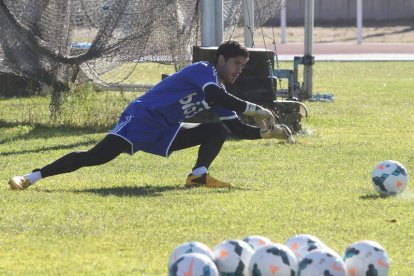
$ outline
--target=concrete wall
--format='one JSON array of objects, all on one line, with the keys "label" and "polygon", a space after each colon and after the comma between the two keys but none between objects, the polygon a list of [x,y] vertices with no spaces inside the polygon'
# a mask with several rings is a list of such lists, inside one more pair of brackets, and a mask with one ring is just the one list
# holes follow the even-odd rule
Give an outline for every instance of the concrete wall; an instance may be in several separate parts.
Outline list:
[{"label": "concrete wall", "polygon": [[[364,22],[392,21],[403,20],[410,20],[414,21],[414,0],[363,0],[363,14]],[[356,18],[356,6],[357,0],[315,0],[315,25],[326,24],[355,24]],[[306,0],[287,0],[287,25],[298,24],[302,25],[304,21],[304,4]],[[278,25],[280,18],[278,15],[272,22],[274,22]]]}]

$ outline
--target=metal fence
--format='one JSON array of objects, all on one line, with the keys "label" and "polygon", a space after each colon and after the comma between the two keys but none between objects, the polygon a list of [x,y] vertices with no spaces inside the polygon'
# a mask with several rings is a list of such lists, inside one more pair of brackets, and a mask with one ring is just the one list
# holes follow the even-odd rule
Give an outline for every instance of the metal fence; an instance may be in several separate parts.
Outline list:
[{"label": "metal fence", "polygon": [[[414,20],[414,0],[363,0],[362,2],[364,22],[379,22],[386,23],[391,21]],[[315,24],[355,24],[357,12],[357,0],[315,0]],[[288,0],[286,4],[286,10],[287,24],[303,24],[305,7],[304,7],[306,0]],[[281,16],[277,16],[274,20],[279,23],[280,17]]]}]

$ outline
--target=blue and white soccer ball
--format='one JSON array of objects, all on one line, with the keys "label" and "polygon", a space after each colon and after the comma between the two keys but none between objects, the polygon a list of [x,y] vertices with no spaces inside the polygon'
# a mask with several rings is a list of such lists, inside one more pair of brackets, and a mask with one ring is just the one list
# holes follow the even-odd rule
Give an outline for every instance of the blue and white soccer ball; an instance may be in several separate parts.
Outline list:
[{"label": "blue and white soccer ball", "polygon": [[253,250],[257,250],[259,248],[263,246],[270,245],[272,244],[272,241],[268,238],[263,236],[257,235],[250,235],[252,236],[247,236],[242,240],[244,241],[250,245],[253,249]]},{"label": "blue and white soccer ball", "polygon": [[341,257],[336,254],[332,254],[331,252],[318,249],[310,252],[299,262],[299,269],[298,276],[315,276],[319,275],[340,276],[347,276],[346,268],[345,264]]},{"label": "blue and white soccer ball", "polygon": [[203,254],[207,256],[212,260],[214,260],[214,258],[212,250],[206,245],[200,242],[194,241],[189,241],[191,242],[186,242],[176,247],[171,254],[170,254],[168,267],[172,267],[170,266],[179,259],[183,254],[192,253],[199,253]]},{"label": "blue and white soccer ball", "polygon": [[386,160],[377,164],[371,174],[373,185],[376,191],[380,194],[384,196],[395,195],[400,193],[404,191],[408,183],[408,176],[406,171],[402,164],[396,161],[392,160]]},{"label": "blue and white soccer ball", "polygon": [[199,253],[187,253],[178,258],[171,266],[169,269],[169,276],[196,276],[200,275],[205,276],[220,276],[216,266],[212,260],[207,256],[203,254]]},{"label": "blue and white soccer ball", "polygon": [[249,276],[248,267],[250,259],[254,252],[250,245],[245,242],[241,240],[226,240],[219,244],[214,248],[213,253],[218,270],[221,275],[232,275]]},{"label": "blue and white soccer ball", "polygon": [[298,263],[294,253],[286,246],[282,244],[274,243],[272,245],[264,246],[255,251],[250,260],[249,269],[250,275],[255,276],[287,276],[296,275],[298,272]]},{"label": "blue and white soccer ball", "polygon": [[321,243],[320,239],[312,235],[308,234],[301,234],[288,238],[284,244],[285,245],[290,249],[292,250],[296,257],[298,261],[299,263],[303,257],[313,250],[322,249],[326,248],[326,246],[322,241]]},{"label": "blue and white soccer ball", "polygon": [[354,243],[348,246],[345,252],[343,257],[347,271],[349,276],[358,275],[366,275],[387,276],[390,266],[390,260],[384,248],[378,243],[373,241],[363,240]]}]

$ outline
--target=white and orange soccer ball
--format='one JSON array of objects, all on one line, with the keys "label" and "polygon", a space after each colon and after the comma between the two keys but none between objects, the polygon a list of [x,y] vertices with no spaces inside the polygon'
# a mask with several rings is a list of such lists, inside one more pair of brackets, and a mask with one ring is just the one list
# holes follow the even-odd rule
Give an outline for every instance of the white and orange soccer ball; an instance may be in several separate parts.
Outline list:
[{"label": "white and orange soccer ball", "polygon": [[328,275],[333,276],[347,276],[346,267],[344,262],[341,257],[336,254],[332,254],[330,251],[322,250],[317,249],[312,251],[306,255],[304,257],[299,263],[299,271],[298,275],[304,276]]},{"label": "white and orange soccer ball", "polygon": [[215,263],[221,275],[235,275],[246,276],[250,275],[248,272],[248,267],[250,259],[254,252],[250,245],[245,242],[241,240],[226,240],[217,245],[213,250],[213,254],[215,259]]},{"label": "white and orange soccer ball", "polygon": [[249,270],[250,275],[273,276],[275,275],[280,276],[286,276],[297,275],[298,271],[298,263],[294,253],[286,246],[282,244],[276,243],[272,243],[274,244],[261,247],[257,250],[255,252],[250,259]]},{"label": "white and orange soccer ball", "polygon": [[168,267],[169,267],[183,255],[189,253],[200,253],[205,255],[211,259],[212,260],[214,260],[213,252],[212,251],[208,246],[203,243],[195,241],[190,241],[181,244],[175,248],[171,254],[170,254]]},{"label": "white and orange soccer ball", "polygon": [[199,253],[186,253],[180,257],[170,266],[169,271],[169,276],[188,276],[186,275],[193,276],[197,275],[210,276],[218,276],[220,275],[214,262],[207,256],[203,254]]},{"label": "white and orange soccer ball", "polygon": [[385,276],[387,275],[390,267],[390,260],[384,248],[378,243],[374,241],[364,240],[362,241],[358,241],[348,246],[345,252],[343,257],[348,274],[346,275],[351,276],[368,275]]},{"label": "white and orange soccer ball", "polygon": [[253,250],[257,250],[259,248],[263,246],[270,245],[272,244],[272,241],[268,238],[263,236],[257,235],[250,235],[252,236],[247,236],[243,238],[243,242],[244,241],[250,245],[253,249]]},{"label": "white and orange soccer ball", "polygon": [[310,252],[317,249],[323,249],[326,247],[320,239],[315,236],[308,234],[298,234],[287,239],[284,244],[285,245],[294,253],[298,261],[299,262],[300,262],[302,258]]},{"label": "white and orange soccer ball", "polygon": [[377,164],[372,171],[371,176],[372,182],[375,189],[379,194],[385,196],[394,195],[398,194],[402,192],[406,189],[408,182],[408,176],[406,170],[402,164],[396,161],[392,160],[386,160]]}]

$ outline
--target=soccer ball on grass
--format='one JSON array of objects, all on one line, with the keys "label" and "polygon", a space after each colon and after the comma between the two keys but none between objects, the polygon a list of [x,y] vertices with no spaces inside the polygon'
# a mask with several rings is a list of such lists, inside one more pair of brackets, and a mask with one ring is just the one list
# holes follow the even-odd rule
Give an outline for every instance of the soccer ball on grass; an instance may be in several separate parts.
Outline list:
[{"label": "soccer ball on grass", "polygon": [[299,263],[299,271],[298,275],[303,276],[328,275],[333,276],[346,276],[346,269],[345,264],[341,257],[328,251],[322,250],[317,249],[312,251],[306,255],[304,257]]},{"label": "soccer ball on grass", "polygon": [[261,247],[264,246],[272,244],[271,240],[269,238],[262,236],[257,235],[253,235],[251,236],[247,236],[243,238],[243,242],[244,241],[250,245],[253,249],[254,250],[256,250]]},{"label": "soccer ball on grass", "polygon": [[369,275],[386,276],[388,273],[390,265],[390,260],[385,250],[381,245],[376,242],[367,240],[363,240],[354,243],[348,246],[344,254],[343,258],[347,269],[348,275]]},{"label": "soccer ball on grass", "polygon": [[250,259],[254,252],[250,245],[245,242],[241,240],[226,240],[219,244],[214,248],[213,253],[215,260],[216,265],[221,275],[243,275],[248,276],[248,267]]},{"label": "soccer ball on grass", "polygon": [[272,245],[264,246],[255,251],[250,260],[249,267],[249,271],[250,275],[255,276],[275,276],[273,275],[282,276],[287,276],[296,275],[298,271],[298,263],[294,253],[286,246],[282,244],[274,243]]},{"label": "soccer ball on grass", "polygon": [[173,263],[169,269],[169,276],[203,275],[204,276],[220,276],[216,266],[212,260],[207,256],[203,254],[199,253],[186,253],[180,257]]},{"label": "soccer ball on grass", "polygon": [[405,169],[402,164],[396,161],[392,160],[386,160],[377,164],[371,174],[373,185],[376,191],[383,196],[395,195],[400,193],[404,191],[406,187],[408,182],[408,178],[407,173]]},{"label": "soccer ball on grass", "polygon": [[168,267],[172,267],[170,266],[175,262],[183,255],[189,253],[200,253],[205,255],[211,259],[212,260],[214,260],[214,258],[212,250],[206,245],[200,242],[194,241],[189,241],[191,242],[186,242],[176,247],[171,254],[170,254]]},{"label": "soccer ball on grass", "polygon": [[300,262],[302,258],[310,252],[317,249],[323,249],[326,247],[320,240],[320,239],[312,235],[308,234],[298,234],[287,239],[285,243],[283,244],[286,245],[294,253],[298,261],[299,262]]}]

